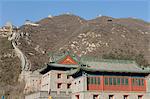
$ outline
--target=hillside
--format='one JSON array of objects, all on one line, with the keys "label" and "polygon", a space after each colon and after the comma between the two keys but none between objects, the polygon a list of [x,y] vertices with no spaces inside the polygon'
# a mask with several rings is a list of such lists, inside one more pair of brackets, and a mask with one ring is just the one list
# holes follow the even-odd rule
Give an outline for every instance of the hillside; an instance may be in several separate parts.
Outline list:
[{"label": "hillside", "polygon": [[7,40],[8,39],[4,37],[0,37],[0,97],[3,93],[6,96],[12,97],[13,98],[18,97],[23,89],[23,88],[22,84],[18,82],[18,78],[20,73],[21,73],[20,65],[20,61],[18,57],[16,56],[12,46],[11,42]]},{"label": "hillside", "polygon": [[44,63],[47,63],[49,59],[48,57],[48,53],[51,52],[56,52],[60,51],[69,50],[76,54],[80,56],[97,56],[101,58],[125,59],[135,60],[137,61],[139,65],[148,66],[150,63],[150,32],[149,27],[150,29],[150,23],[142,21],[142,20],[130,18],[126,18],[118,19],[110,17],[104,16],[95,18],[95,19],[90,20],[86,20],[77,16],[64,14],[65,15],[56,16],[48,18],[45,18],[35,23],[39,24],[39,26],[25,25],[21,26],[19,34],[20,32],[21,37],[18,42],[19,47],[24,53],[31,62],[31,70],[34,70],[41,67]]}]

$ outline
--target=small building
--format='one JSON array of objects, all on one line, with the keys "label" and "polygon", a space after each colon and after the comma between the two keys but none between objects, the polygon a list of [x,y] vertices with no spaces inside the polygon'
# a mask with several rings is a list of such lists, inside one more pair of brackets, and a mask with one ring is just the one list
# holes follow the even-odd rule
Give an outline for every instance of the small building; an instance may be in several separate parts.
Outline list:
[{"label": "small building", "polygon": [[40,25],[29,20],[26,20],[25,23],[25,25],[35,26],[36,27]]},{"label": "small building", "polygon": [[[80,58],[73,54],[69,53],[65,53],[62,55],[52,56],[51,58],[51,62],[47,64],[44,68],[40,70],[40,74],[42,75],[40,79],[41,79],[40,89],[37,91],[31,94],[26,95],[26,99],[45,99],[49,97],[50,96],[54,99],[149,99],[150,95],[149,90],[150,90],[148,86],[150,85],[149,80],[150,71],[145,69],[140,68],[134,61],[120,60],[107,60],[96,58],[84,57],[80,57]],[[34,96],[38,93],[39,97],[34,98]],[[46,97],[44,98],[39,98],[41,97]],[[43,93],[47,92],[47,94]],[[46,95],[44,96],[41,95]],[[31,98],[28,97],[33,97]]]}]

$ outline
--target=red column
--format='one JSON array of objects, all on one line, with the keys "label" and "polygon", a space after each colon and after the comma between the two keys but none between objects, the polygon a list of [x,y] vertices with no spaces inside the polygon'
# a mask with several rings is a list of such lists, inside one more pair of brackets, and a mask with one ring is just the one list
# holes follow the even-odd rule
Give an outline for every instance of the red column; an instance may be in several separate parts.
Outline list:
[{"label": "red column", "polygon": [[104,91],[104,76],[102,74],[101,79],[101,83],[102,91]]},{"label": "red column", "polygon": [[145,90],[143,91],[146,91],[148,86],[147,85],[147,80],[149,80],[144,78],[144,88]]},{"label": "red column", "polygon": [[129,91],[132,91],[132,78],[130,77],[128,78],[129,82]]}]

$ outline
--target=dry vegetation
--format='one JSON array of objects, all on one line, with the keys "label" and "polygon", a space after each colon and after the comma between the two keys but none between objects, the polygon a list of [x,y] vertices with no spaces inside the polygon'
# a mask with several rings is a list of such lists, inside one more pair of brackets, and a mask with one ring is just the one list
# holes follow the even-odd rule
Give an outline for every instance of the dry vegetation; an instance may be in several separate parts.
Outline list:
[{"label": "dry vegetation", "polygon": [[[121,19],[117,19],[109,17],[104,16],[91,20],[85,20],[77,16],[71,15],[62,15],[58,16],[55,16],[50,18],[46,18],[36,22],[40,25],[36,27],[32,26],[22,26],[20,29],[21,32],[24,33],[19,41],[20,45],[19,46],[22,51],[27,55],[28,59],[30,59],[32,64],[32,68],[30,69],[34,70],[41,67],[42,65],[43,64],[48,62],[48,58],[47,54],[50,52],[55,52],[59,51],[70,50],[80,56],[87,55],[98,56],[102,58],[128,59],[136,60],[139,64],[140,65],[148,66],[150,62],[150,50],[149,46],[150,42],[150,33],[149,28],[150,24],[141,20],[129,18]],[[37,59],[41,59],[39,60],[37,62]]]},{"label": "dry vegetation", "polygon": [[11,99],[15,99],[16,98],[12,98],[13,97],[19,97],[21,92],[23,91],[23,87],[24,87],[23,83],[18,82],[18,78],[21,71],[20,66],[20,62],[18,58],[15,54],[13,50],[13,48],[10,41],[7,40],[7,38],[0,37],[0,95],[4,95],[10,97]]}]

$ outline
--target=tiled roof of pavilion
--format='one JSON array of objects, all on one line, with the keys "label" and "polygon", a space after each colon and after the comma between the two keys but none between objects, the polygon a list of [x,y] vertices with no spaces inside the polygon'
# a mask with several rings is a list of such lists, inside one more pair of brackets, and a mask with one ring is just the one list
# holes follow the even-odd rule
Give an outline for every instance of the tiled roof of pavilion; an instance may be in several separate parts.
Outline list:
[{"label": "tiled roof of pavilion", "polygon": [[[74,54],[71,54],[67,52],[68,53],[65,53],[54,58],[55,60],[54,62],[50,63],[47,64],[47,67],[46,66],[43,70],[47,68],[54,67],[55,68],[69,68],[76,69],[71,71],[72,72],[73,72],[81,70],[93,72],[118,72],[123,73],[121,72],[130,73],[150,73],[150,70],[142,68],[134,61],[126,60],[117,60],[103,59],[96,57],[80,57],[80,58],[75,56]],[[59,61],[65,58],[68,54],[69,55],[79,64],[60,64]]]},{"label": "tiled roof of pavilion", "polygon": [[68,55],[72,57],[70,58],[74,58],[72,59],[79,63],[80,61],[79,62],[79,57],[75,54],[71,53],[73,52],[66,51],[63,53],[56,53],[58,54],[53,53],[49,53],[49,57],[52,57],[52,60],[50,61],[57,63],[58,63],[62,60]]},{"label": "tiled roof of pavilion", "polygon": [[80,66],[78,65],[72,65],[68,64],[70,65],[63,64],[51,63],[49,63],[48,66],[54,67],[58,67],[71,68],[78,68]]},{"label": "tiled roof of pavilion", "polygon": [[126,60],[115,60],[103,59],[91,57],[82,57],[81,60],[82,64],[86,65],[85,66],[81,66],[74,70],[73,70],[70,72],[71,74],[79,71],[80,70],[88,71],[93,72],[119,72],[123,73],[121,72],[130,73],[150,73],[150,70],[142,68],[134,61]]}]

